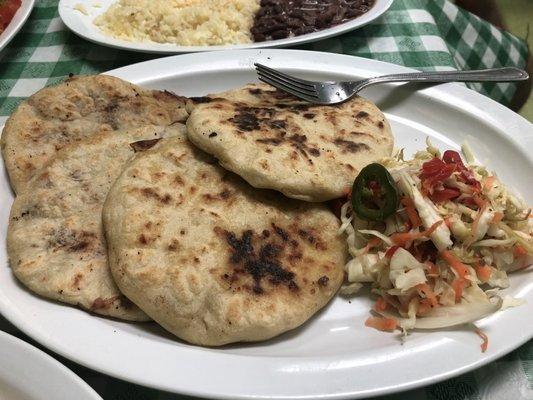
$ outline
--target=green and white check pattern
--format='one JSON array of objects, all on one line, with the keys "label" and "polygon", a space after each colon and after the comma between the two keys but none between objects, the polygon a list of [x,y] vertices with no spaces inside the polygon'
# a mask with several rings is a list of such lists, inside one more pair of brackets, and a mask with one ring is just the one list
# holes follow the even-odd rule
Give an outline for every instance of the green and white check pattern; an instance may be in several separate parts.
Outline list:
[{"label": "green and white check pattern", "polygon": [[[390,10],[377,20],[363,28],[338,37],[298,47],[308,49],[362,56],[424,70],[478,69],[505,66],[525,67],[528,49],[523,41],[458,8],[447,0],[395,0]],[[0,55],[0,126],[22,100],[43,87],[61,80],[70,73],[79,74],[93,74],[149,59],[155,56],[115,50],[89,43],[66,30],[57,14],[57,0],[37,0],[35,8],[28,21],[16,37]],[[502,359],[476,371],[423,389],[386,397],[386,400],[411,399],[415,400],[512,399],[533,399],[533,341]],[[116,380],[57,357],[90,384],[107,400],[181,400],[190,398],[156,391]],[[474,84],[470,87],[508,105],[515,91],[515,84]],[[0,317],[0,329],[34,343]]]},{"label": "green and white check pattern", "polygon": [[[466,70],[512,66],[525,67],[528,53],[526,43],[509,33],[501,30],[474,15],[463,10],[446,0],[395,0],[390,9],[380,18],[363,28],[335,38],[304,46],[302,48],[349,54],[383,61],[423,70]],[[479,84],[475,83],[468,86],[506,105],[510,103],[516,88],[516,84],[502,83],[491,83]]]},{"label": "green and white check pattern", "polygon": [[[527,48],[524,42],[510,34],[500,30],[473,15],[458,8],[447,0],[395,0],[390,10],[380,18],[363,28],[340,36],[300,47],[302,48],[361,56],[424,70],[474,69],[507,66],[525,67],[527,56]],[[115,50],[90,43],[76,36],[65,28],[58,16],[57,9],[57,0],[38,0],[29,20],[16,37],[0,55],[0,123],[4,122],[6,118],[22,100],[41,88],[61,80],[70,73],[79,74],[93,74],[152,58],[155,56]],[[503,83],[472,84],[471,87],[507,105],[515,92],[515,84]]]}]

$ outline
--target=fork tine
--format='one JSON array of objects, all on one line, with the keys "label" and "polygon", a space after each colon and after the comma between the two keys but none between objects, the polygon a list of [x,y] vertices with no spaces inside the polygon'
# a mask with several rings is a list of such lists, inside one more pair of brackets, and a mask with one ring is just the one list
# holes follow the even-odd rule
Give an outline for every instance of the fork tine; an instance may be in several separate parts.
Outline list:
[{"label": "fork tine", "polygon": [[314,86],[303,85],[297,82],[294,82],[290,80],[285,78],[284,76],[277,74],[273,74],[266,71],[260,70],[256,70],[257,75],[262,75],[274,80],[279,81],[291,86],[299,89],[304,92],[311,93],[316,93],[316,90]]},{"label": "fork tine", "polygon": [[261,71],[257,71],[257,75],[260,77],[264,77],[273,81],[279,82],[281,84],[287,87],[289,87],[301,93],[303,93],[312,96],[317,96],[316,92],[314,88],[310,89],[302,87],[301,87],[297,84],[295,84],[277,76],[273,75],[266,74]]},{"label": "fork tine", "polygon": [[283,91],[291,94],[297,97],[313,103],[318,102],[318,97],[312,96],[308,94],[299,91],[291,87],[287,86],[283,83],[279,81],[275,81],[269,78],[259,74],[259,80],[271,85]]},{"label": "fork tine", "polygon": [[314,82],[306,80],[301,79],[287,74],[277,70],[271,68],[261,64],[255,63],[256,70],[265,72],[265,75],[275,75],[281,78],[292,82],[297,83],[303,86],[309,86],[315,89]]}]

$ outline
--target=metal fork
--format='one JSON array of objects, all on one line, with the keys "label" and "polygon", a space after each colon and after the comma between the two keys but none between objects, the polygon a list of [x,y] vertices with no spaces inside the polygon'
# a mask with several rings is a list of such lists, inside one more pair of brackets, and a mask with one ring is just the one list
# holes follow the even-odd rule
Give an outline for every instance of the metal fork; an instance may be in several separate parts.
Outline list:
[{"label": "metal fork", "polygon": [[503,82],[527,80],[529,76],[526,71],[512,67],[480,70],[435,72],[421,72],[386,75],[356,81],[322,82],[301,79],[268,67],[255,62],[256,71],[260,80],[290,94],[312,103],[323,104],[336,104],[347,100],[368,86],[379,83],[398,82],[420,82],[433,83],[456,82]]}]

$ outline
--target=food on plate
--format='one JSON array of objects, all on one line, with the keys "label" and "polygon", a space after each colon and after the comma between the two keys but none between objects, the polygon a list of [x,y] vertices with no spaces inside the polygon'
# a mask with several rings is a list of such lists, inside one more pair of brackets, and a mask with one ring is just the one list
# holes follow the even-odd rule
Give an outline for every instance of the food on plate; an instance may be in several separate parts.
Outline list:
[{"label": "food on plate", "polygon": [[[530,209],[493,174],[475,163],[468,147],[464,148],[466,162],[455,150],[442,153],[428,142],[428,148],[406,161],[402,151],[393,152],[393,135],[384,114],[371,102],[359,96],[335,106],[312,105],[264,84],[251,84],[221,93],[187,99],[165,91],[147,90],[110,76],[73,77],[55,87],[43,89],[21,104],[8,121],[1,140],[4,158],[16,195],[8,225],[7,250],[14,275],[34,293],[99,314],[134,321],[154,320],[179,338],[197,345],[218,346],[230,343],[265,340],[302,325],[331,300],[347,277],[341,293],[352,294],[369,282],[377,299],[366,325],[383,331],[444,328],[475,321],[500,309],[519,304],[516,299],[502,297],[498,290],[509,286],[507,273],[528,267],[533,261],[533,224]],[[338,202],[340,222],[322,201]],[[488,344],[487,335],[477,329],[485,350]]]},{"label": "food on plate", "polygon": [[5,30],[13,18],[15,14],[21,5],[21,0],[0,0],[0,34]]},{"label": "food on plate", "polygon": [[[297,36],[329,28],[351,20],[369,11],[376,0],[317,1],[310,5],[303,0],[124,0],[117,0],[107,11],[95,18],[94,23],[104,34],[120,39],[139,42],[150,41],[158,43],[170,43],[182,46],[203,46],[237,44],[244,44]],[[85,13],[82,8],[80,12]]]},{"label": "food on plate", "polygon": [[314,105],[304,102],[264,84],[251,84],[242,88],[198,99],[187,122],[188,136],[191,141],[203,150],[215,156],[223,167],[238,174],[255,187],[279,190],[288,197],[309,201],[323,201],[343,196],[350,188],[354,178],[362,167],[369,163],[391,154],[393,146],[393,137],[386,118],[373,103],[358,96],[349,101],[335,106]]},{"label": "food on plate", "polygon": [[343,267],[347,255],[345,242],[338,236],[340,222],[325,206],[287,199],[277,192],[254,189],[240,178],[218,166],[210,156],[193,146],[184,135],[163,140],[151,149],[137,155],[126,167],[109,192],[103,212],[111,271],[120,290],[163,327],[186,341],[197,344],[215,346],[233,342],[264,340],[301,325],[333,297],[343,280]]},{"label": "food on plate", "polygon": [[91,136],[103,130],[115,131],[145,125],[169,125],[176,122],[184,122],[187,116],[184,106],[186,100],[167,91],[147,90],[120,79],[103,75],[73,77],[56,86],[42,89],[20,104],[8,120],[2,134],[1,143],[2,152],[12,185],[16,193],[21,192],[28,181],[57,151],[66,145]]},{"label": "food on plate", "polygon": [[256,13],[251,31],[255,42],[280,39],[314,32],[329,28],[351,20],[369,11],[374,4],[376,0],[353,0],[331,1],[314,1],[315,6],[309,4],[309,0],[261,0],[261,10]]},{"label": "food on plate", "polygon": [[250,31],[255,14],[259,8],[259,0],[120,0],[109,7],[107,11],[95,19],[94,23],[106,34],[116,38],[131,41],[151,41],[161,43],[172,43],[184,46],[221,45],[239,43],[249,43],[253,40]]},{"label": "food on plate", "polygon": [[105,132],[63,148],[29,181],[25,190],[17,195],[12,207],[8,230],[7,247],[12,269],[16,277],[32,291],[42,296],[81,307],[95,313],[130,320],[149,320],[144,313],[120,293],[113,280],[108,266],[105,242],[101,219],[102,206],[112,183],[120,173],[124,164],[134,153],[150,147],[161,137],[184,133],[184,125],[176,124],[170,127],[146,127],[120,132]]},{"label": "food on plate", "polygon": [[345,267],[349,284],[342,289],[347,293],[356,291],[366,282],[372,283],[372,292],[378,296],[373,311],[380,316],[368,318],[366,325],[382,330],[437,329],[475,321],[502,308],[502,299],[498,294],[498,290],[509,286],[508,273],[528,267],[533,261],[533,226],[530,208],[518,197],[508,190],[498,177],[474,162],[471,152],[465,147],[468,162],[464,161],[458,152],[449,150],[442,153],[428,142],[427,150],[417,152],[412,160],[404,160],[403,151],[363,170],[354,185],[350,200],[342,208],[341,218],[352,258]]}]

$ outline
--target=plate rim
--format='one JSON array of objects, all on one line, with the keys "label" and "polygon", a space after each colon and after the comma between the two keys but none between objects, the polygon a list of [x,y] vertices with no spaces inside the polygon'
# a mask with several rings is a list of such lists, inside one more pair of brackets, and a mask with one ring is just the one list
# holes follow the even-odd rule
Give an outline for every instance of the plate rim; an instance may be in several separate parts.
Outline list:
[{"label": "plate rim", "polygon": [[[373,8],[366,13],[349,21],[334,27],[311,33],[290,38],[245,44],[208,46],[182,46],[171,44],[151,42],[130,42],[110,37],[99,38],[99,34],[96,30],[92,32],[80,29],[76,25],[82,17],[74,13],[81,13],[74,9],[68,4],[78,0],[60,0],[58,6],[59,16],[67,28],[77,35],[93,43],[112,48],[143,53],[162,54],[177,54],[197,52],[223,51],[249,49],[272,48],[299,45],[326,39],[360,28],[372,22],[383,15],[392,5],[394,0],[377,0]],[[372,11],[375,7],[378,11]]]},{"label": "plate rim", "polygon": [[77,387],[79,391],[83,390],[84,399],[90,400],[103,400],[101,396],[85,381],[73,371],[59,361],[40,349],[22,339],[8,333],[0,330],[0,345],[4,344],[9,347],[10,351],[28,354],[30,359],[33,358],[42,360],[46,365],[48,367],[56,373],[68,379],[68,381]]},{"label": "plate rim", "polygon": [[[298,58],[304,53],[312,57],[326,61],[333,67],[338,64],[337,60],[349,61],[363,69],[367,66],[372,73],[389,72],[408,72],[412,69],[374,60],[343,55],[301,50],[237,50],[239,51],[215,52],[172,56],[143,62],[105,72],[107,74],[117,76],[128,79],[128,74],[134,74],[136,70],[149,67],[153,70],[158,70],[153,66],[166,65],[169,71],[175,70],[176,63],[171,62],[179,57],[183,60],[191,59],[190,66],[201,63],[197,60],[216,58],[230,59],[233,63],[237,55],[244,57],[248,60],[259,56],[266,57],[270,54],[291,54]],[[485,108],[485,115],[490,111],[495,120],[512,115],[511,127],[506,129],[500,129],[505,138],[512,141],[516,146],[527,139],[533,143],[532,136],[520,131],[525,128],[531,132],[533,125],[526,120],[497,102],[463,86],[456,84],[447,84],[419,91],[434,98],[439,92],[449,95],[460,102],[456,106],[465,111],[469,111],[468,105],[477,109]],[[322,399],[337,399],[358,398],[364,396],[375,396],[405,391],[435,383],[467,372],[489,363],[515,349],[533,337],[533,331],[527,335],[523,336],[521,340],[504,346],[497,351],[485,356],[477,361],[453,370],[438,375],[427,377],[408,383],[380,388],[364,392],[355,392],[320,395]],[[80,364],[116,378],[159,389],[168,391],[169,387],[153,384],[144,379],[135,379],[107,368],[85,361],[54,344],[50,345],[45,337],[38,332],[32,331],[31,325],[17,319],[3,303],[0,293],[0,309],[6,318],[29,336],[55,352]],[[176,393],[211,398],[240,399],[265,398],[269,396],[234,394],[222,394],[196,390],[182,389]],[[151,78],[135,80],[141,85]],[[305,395],[297,398],[317,398],[317,396]],[[524,153],[532,163],[533,156],[528,153]],[[275,396],[276,399],[289,398],[280,396]],[[478,107],[471,102],[478,102]],[[158,75],[158,79],[165,76]],[[514,131],[511,136],[510,131]]]},{"label": "plate rim", "polygon": [[22,0],[23,2],[20,7],[15,14],[12,20],[8,25],[4,31],[0,35],[0,51],[4,50],[4,49],[13,39],[23,26],[29,17],[35,5],[35,0]]}]

